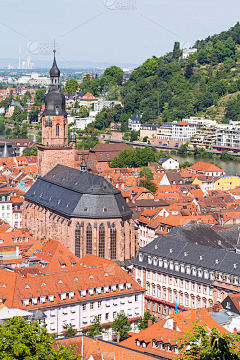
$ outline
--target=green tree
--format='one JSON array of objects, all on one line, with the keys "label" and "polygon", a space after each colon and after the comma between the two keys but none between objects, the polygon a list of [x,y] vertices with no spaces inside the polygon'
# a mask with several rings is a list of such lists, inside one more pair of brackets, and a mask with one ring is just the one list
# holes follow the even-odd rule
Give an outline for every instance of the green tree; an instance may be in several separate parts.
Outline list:
[{"label": "green tree", "polygon": [[123,76],[124,74],[121,68],[116,66],[112,66],[110,67],[105,69],[104,73],[103,74],[103,78],[107,78],[105,77],[109,76],[109,80],[107,85],[110,85],[112,82],[118,84],[116,85],[121,85],[123,81]]},{"label": "green tree", "polygon": [[179,360],[190,360],[194,359],[205,360],[239,360],[239,355],[238,357],[240,343],[239,340],[239,336],[227,332],[222,334],[215,328],[212,328],[210,333],[206,330],[206,326],[202,326],[195,322],[191,330],[187,332],[184,336],[178,339],[180,353]]},{"label": "green tree", "polygon": [[143,167],[143,169],[142,167],[139,173],[139,177],[141,178],[143,177],[147,180],[153,180],[154,178],[154,174],[151,169],[152,168],[147,167]]},{"label": "green tree", "polygon": [[131,133],[130,137],[131,141],[137,141],[138,139],[138,132],[136,131],[131,131]]},{"label": "green tree", "polygon": [[38,89],[38,91],[37,89],[35,93],[34,104],[36,106],[41,106],[43,104],[46,91],[46,89]]},{"label": "green tree", "polygon": [[14,109],[12,117],[11,117],[14,122],[16,122],[20,121],[21,117],[21,110],[19,106],[15,106]]},{"label": "green tree", "polygon": [[21,360],[28,360],[32,359],[37,360],[75,360],[80,359],[80,355],[76,356],[74,353],[74,347],[64,347],[61,343],[54,340],[55,334],[49,334],[45,328],[40,326],[37,321],[31,322],[29,323],[22,318],[15,316],[2,325],[0,325],[0,348],[1,360],[12,360],[16,359]]},{"label": "green tree", "polygon": [[138,326],[139,330],[145,329],[148,328],[148,321],[151,320],[153,324],[154,324],[156,320],[155,316],[152,316],[150,312],[151,311],[145,311],[144,316],[140,321]]},{"label": "green tree", "polygon": [[118,340],[122,340],[126,338],[127,338],[128,334],[129,333],[131,329],[131,325],[127,317],[124,313],[118,313],[113,322],[111,326],[112,330],[117,334]]},{"label": "green tree", "polygon": [[88,332],[88,336],[94,337],[95,336],[100,335],[106,332],[103,330],[103,326],[101,325],[100,320],[97,315],[96,317],[95,315],[94,320],[92,325],[90,325],[90,331]]},{"label": "green tree", "polygon": [[187,151],[187,146],[184,144],[182,144],[178,150],[178,154],[181,155],[185,155]]},{"label": "green tree", "polygon": [[77,330],[73,328],[73,327],[71,323],[69,324],[65,324],[63,325],[64,333],[65,337],[72,337],[76,335],[77,331]]},{"label": "green tree", "polygon": [[29,121],[30,123],[34,122],[38,122],[38,118],[39,110],[37,107],[32,107],[29,113]]},{"label": "green tree", "polygon": [[69,79],[66,83],[65,86],[65,90],[69,93],[67,94],[76,93],[76,91],[79,86],[78,81],[76,79],[72,78],[73,79]]},{"label": "green tree", "polygon": [[88,117],[89,113],[89,109],[88,109],[84,106],[80,106],[78,113],[77,112],[78,116],[82,117],[80,118],[84,117]]},{"label": "green tree", "polygon": [[23,155],[26,156],[37,156],[38,154],[37,146],[32,146],[32,147],[24,149],[23,151]]}]

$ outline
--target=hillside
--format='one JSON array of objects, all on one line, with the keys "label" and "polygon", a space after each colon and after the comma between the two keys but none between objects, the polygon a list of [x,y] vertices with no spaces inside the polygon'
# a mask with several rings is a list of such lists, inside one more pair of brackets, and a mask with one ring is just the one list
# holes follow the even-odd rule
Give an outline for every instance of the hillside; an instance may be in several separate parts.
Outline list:
[{"label": "hillside", "polygon": [[148,59],[132,73],[129,80],[122,84],[119,70],[116,66],[106,70],[102,79],[83,79],[82,89],[92,92],[97,96],[102,89],[108,89],[108,100],[121,100],[124,105],[124,110],[119,107],[116,111],[112,109],[104,110],[97,117],[94,125],[98,129],[107,127],[111,120],[122,123],[122,131],[127,130],[126,121],[129,115],[139,112],[143,113],[142,122],[149,122],[160,123],[166,121],[180,120],[190,116],[207,116],[222,122],[228,122],[229,118],[240,121],[240,25],[238,22],[233,28],[216,35],[210,36],[204,40],[197,40],[194,46],[199,50],[184,61],[181,55],[180,44],[175,42],[173,51],[159,58],[155,57]]}]

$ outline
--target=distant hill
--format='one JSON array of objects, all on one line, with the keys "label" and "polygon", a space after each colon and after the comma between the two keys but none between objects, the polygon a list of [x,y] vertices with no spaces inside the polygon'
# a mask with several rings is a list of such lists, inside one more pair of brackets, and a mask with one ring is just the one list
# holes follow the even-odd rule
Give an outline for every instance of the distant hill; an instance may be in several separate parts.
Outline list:
[{"label": "distant hill", "polygon": [[[70,60],[69,62],[58,59],[57,61],[60,69],[65,69],[63,68],[77,70],[77,68],[83,69],[94,68],[99,68],[103,69],[109,67],[114,64],[107,62],[98,62],[86,61]],[[35,69],[40,68],[49,69],[52,65],[52,60],[34,60],[34,57],[31,57],[31,62],[34,62],[34,67]],[[0,68],[7,68],[9,64],[10,65],[14,66],[18,66],[18,59],[10,58],[0,58]],[[126,63],[117,63],[113,65],[116,65],[122,68],[134,68],[140,65],[138,64]]]},{"label": "distant hill", "polygon": [[175,43],[173,51],[159,58],[153,57],[148,59],[131,74],[130,80],[124,83],[120,92],[120,96],[125,106],[126,113],[136,113],[139,111],[143,112],[142,122],[155,122],[179,120],[190,116],[201,115],[208,116],[224,122],[228,121],[229,117],[235,120],[240,120],[240,26],[238,22],[233,28],[216,35],[210,36],[203,40],[197,40],[194,46],[199,50],[184,61],[181,56],[180,43]]}]

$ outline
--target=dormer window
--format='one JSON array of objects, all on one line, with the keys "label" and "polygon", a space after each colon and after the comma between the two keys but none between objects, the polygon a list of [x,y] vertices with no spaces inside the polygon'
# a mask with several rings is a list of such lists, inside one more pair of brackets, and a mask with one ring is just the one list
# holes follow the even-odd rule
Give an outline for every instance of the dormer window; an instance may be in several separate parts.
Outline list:
[{"label": "dormer window", "polygon": [[104,288],[104,293],[108,293],[109,291],[109,286],[104,286],[103,290]]},{"label": "dormer window", "polygon": [[118,287],[119,291],[122,291],[124,288],[124,284],[119,284]]},{"label": "dormer window", "polygon": [[69,299],[74,299],[74,291],[70,292],[69,293]]},{"label": "dormer window", "polygon": [[192,268],[192,275],[196,276],[196,268]]},{"label": "dormer window", "polygon": [[101,287],[97,287],[96,290],[96,294],[101,294]]},{"label": "dormer window", "polygon": [[139,261],[142,262],[143,260],[143,254],[141,253],[139,253]]},{"label": "dormer window", "polygon": [[136,342],[136,346],[140,347],[140,341],[138,339]]},{"label": "dormer window", "polygon": [[174,268],[174,266],[173,261],[170,261],[169,266],[169,267],[172,271]]},{"label": "dormer window", "polygon": [[54,300],[54,295],[49,295],[48,297],[48,301],[51,302],[55,301]]},{"label": "dormer window", "polygon": [[143,349],[144,348],[146,348],[146,343],[144,341],[142,344]]},{"label": "dormer window", "polygon": [[62,300],[66,300],[66,293],[62,293],[61,295],[60,293],[60,299]]},{"label": "dormer window", "polygon": [[40,303],[42,304],[46,303],[46,296],[41,296],[40,299]]},{"label": "dormer window", "polygon": [[148,264],[152,264],[152,257],[150,256],[148,256]]},{"label": "dormer window", "polygon": [[131,283],[126,283],[126,288],[127,290],[131,289]]},{"label": "dormer window", "polygon": [[111,291],[114,292],[116,291],[116,285],[112,285],[111,287]]},{"label": "dormer window", "polygon": [[37,305],[38,303],[38,298],[36,297],[37,298],[32,298],[32,305]]},{"label": "dormer window", "polygon": [[29,306],[29,299],[24,299],[23,302],[23,306]]},{"label": "dormer window", "polygon": [[81,290],[81,297],[85,297],[86,295],[86,290]]},{"label": "dormer window", "polygon": [[198,271],[198,276],[201,277],[202,277],[202,270],[200,268]]},{"label": "dormer window", "polygon": [[93,294],[94,296],[94,289],[88,289],[88,295],[92,296]]},{"label": "dormer window", "polygon": [[0,244],[3,244],[3,239],[0,239]]},{"label": "dormer window", "polygon": [[181,272],[184,273],[185,271],[185,266],[183,265],[181,265]]},{"label": "dormer window", "polygon": [[164,260],[164,268],[168,268],[168,261],[166,260]]}]

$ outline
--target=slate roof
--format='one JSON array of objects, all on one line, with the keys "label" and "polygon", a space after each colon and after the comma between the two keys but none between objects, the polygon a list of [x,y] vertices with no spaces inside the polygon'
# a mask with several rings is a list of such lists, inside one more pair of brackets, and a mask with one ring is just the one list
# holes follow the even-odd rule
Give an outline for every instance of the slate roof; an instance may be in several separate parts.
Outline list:
[{"label": "slate roof", "polygon": [[[175,238],[170,235],[173,232],[177,230],[175,229],[167,235],[158,237],[141,249],[139,252],[143,254],[143,262],[139,261],[139,256],[136,257],[133,263],[135,265],[153,269],[157,271],[159,270],[174,274],[181,274],[181,271],[172,270],[152,264],[148,264],[148,255],[159,257],[191,265],[194,265],[202,268],[225,272],[229,274],[240,276],[240,254],[223,249],[200,245],[197,242],[201,236],[197,237],[197,232],[195,233],[196,237],[195,239],[196,243],[185,241],[179,237]],[[184,273],[184,278],[193,278],[197,281],[207,282],[209,283],[213,281],[188,274]],[[194,227],[196,225],[190,225]]]},{"label": "slate roof", "polygon": [[82,172],[76,169],[61,165],[57,165],[43,177],[39,177],[37,180],[25,195],[25,199],[51,209],[59,213],[70,217],[93,218],[114,218],[127,216],[133,214],[129,208],[119,190],[115,188],[106,180],[103,177],[86,172]]},{"label": "slate roof", "polygon": [[[214,231],[208,224],[204,223],[200,223],[196,224],[191,224],[183,226],[179,226],[174,229],[168,234],[166,236],[177,239],[185,241],[194,243],[198,243],[199,245],[208,246],[215,248],[222,249],[234,249],[233,244],[233,242],[229,241],[231,237],[230,232],[228,237],[225,236],[224,230],[218,231]],[[236,240],[234,243],[237,243],[237,238]]]}]

